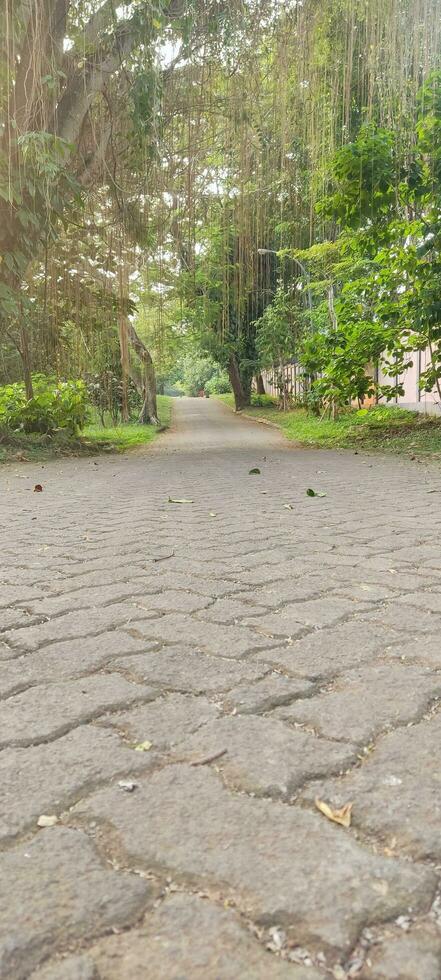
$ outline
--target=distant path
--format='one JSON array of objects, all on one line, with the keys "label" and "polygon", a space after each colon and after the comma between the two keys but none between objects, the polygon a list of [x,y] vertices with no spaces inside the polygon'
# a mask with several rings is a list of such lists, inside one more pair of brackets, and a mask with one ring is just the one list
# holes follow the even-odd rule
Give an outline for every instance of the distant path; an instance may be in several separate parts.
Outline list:
[{"label": "distant path", "polygon": [[[174,404],[174,428],[148,449],[121,456],[13,465],[0,469],[2,540],[0,668],[0,977],[17,980],[315,980],[319,977],[424,980],[441,975],[441,907],[436,899],[441,861],[441,561],[441,496],[440,471],[395,459],[293,448],[275,429],[239,418],[215,400],[182,399]],[[352,827],[345,829],[316,811],[316,796],[335,811],[353,802]],[[307,488],[327,494],[308,498]]]},{"label": "distant path", "polygon": [[289,444],[277,429],[257,423],[251,425],[238,414],[233,413],[230,408],[215,399],[178,398],[173,401],[173,412],[174,420],[173,429],[166,439],[156,443],[156,447],[167,452],[171,451],[186,452],[225,452],[229,450],[240,451],[266,451],[270,448],[289,448]]}]

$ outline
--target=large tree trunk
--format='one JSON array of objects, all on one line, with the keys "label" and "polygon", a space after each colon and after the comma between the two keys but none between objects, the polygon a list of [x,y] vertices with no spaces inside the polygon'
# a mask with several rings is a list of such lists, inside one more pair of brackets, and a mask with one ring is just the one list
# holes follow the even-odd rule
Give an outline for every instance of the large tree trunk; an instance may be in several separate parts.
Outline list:
[{"label": "large tree trunk", "polygon": [[18,348],[22,362],[23,368],[23,373],[26,395],[28,400],[32,399],[34,394],[33,390],[31,362],[27,332],[23,322],[20,327],[20,342]]},{"label": "large tree trunk", "polygon": [[258,395],[265,395],[265,387],[262,375],[260,371],[258,373],[257,371],[255,378],[256,386],[256,390]]},{"label": "large tree trunk", "polygon": [[119,308],[119,335],[120,353],[122,376],[122,388],[121,409],[122,421],[127,424],[129,420],[128,393],[129,365],[128,332],[127,301],[128,286],[127,272],[124,264],[122,260],[122,255],[120,250],[119,277],[119,297],[120,301]]},{"label": "large tree trunk", "polygon": [[158,416],[157,405],[156,378],[153,361],[149,352],[140,338],[132,324],[128,321],[127,325],[129,338],[136,353],[140,359],[143,370],[143,405],[139,421],[144,424],[150,424],[159,425],[160,421]]},{"label": "large tree trunk", "polygon": [[157,401],[156,380],[154,366],[150,356],[147,351],[149,360],[144,360],[144,402],[139,421],[143,424],[161,424],[157,412]]},{"label": "large tree trunk", "polygon": [[235,400],[235,408],[237,412],[250,405],[251,401],[251,379],[249,380],[249,384],[245,383],[241,377],[239,369],[235,355],[231,353],[228,368],[228,374],[233,391]]}]

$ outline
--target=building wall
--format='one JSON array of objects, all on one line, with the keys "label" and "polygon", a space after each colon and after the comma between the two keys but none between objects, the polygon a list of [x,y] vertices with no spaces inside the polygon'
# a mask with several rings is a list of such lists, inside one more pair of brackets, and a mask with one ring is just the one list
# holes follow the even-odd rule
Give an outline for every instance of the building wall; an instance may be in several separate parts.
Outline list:
[{"label": "building wall", "polygon": [[[432,414],[441,412],[437,390],[427,393],[419,390],[419,379],[422,372],[424,372],[429,361],[429,351],[424,352],[415,352],[413,360],[413,364],[400,378],[404,386],[404,395],[396,398],[394,403],[401,407]],[[378,380],[380,384],[390,384],[391,380],[380,370]]]},{"label": "building wall", "polygon": [[[385,404],[395,404],[400,407],[425,413],[436,414],[441,413],[440,399],[436,390],[430,393],[419,391],[419,380],[421,373],[425,370],[429,360],[429,351],[424,352],[415,352],[412,366],[404,374],[401,379],[404,386],[404,395],[397,398],[392,402],[388,402],[384,399],[380,401]],[[285,375],[293,398],[301,397],[303,389],[302,374],[297,364],[288,364],[285,368]],[[277,396],[279,393],[273,379],[275,373],[269,370],[262,372],[266,394]],[[386,385],[391,384],[392,379],[379,370],[378,383]],[[366,400],[365,406],[375,404],[375,398]]]},{"label": "building wall", "polygon": [[[287,364],[284,369],[285,377],[287,385],[287,389],[294,399],[301,397],[303,390],[302,374],[297,364]],[[277,397],[279,393],[278,389],[274,382],[274,371],[270,370],[262,371],[262,376],[264,383],[266,393]]]}]

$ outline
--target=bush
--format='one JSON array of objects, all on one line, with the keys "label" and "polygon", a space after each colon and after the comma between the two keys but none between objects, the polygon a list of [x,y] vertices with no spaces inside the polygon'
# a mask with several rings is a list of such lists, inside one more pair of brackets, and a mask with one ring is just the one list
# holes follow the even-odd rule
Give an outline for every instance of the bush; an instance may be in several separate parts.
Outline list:
[{"label": "bush", "polygon": [[219,373],[214,375],[205,383],[205,391],[212,395],[219,395],[229,393],[231,392],[231,384],[228,375],[226,371],[219,370]]},{"label": "bush", "polygon": [[257,407],[268,408],[275,407],[277,403],[277,398],[271,395],[267,394],[259,394],[253,393],[251,399],[251,403],[253,407]]},{"label": "bush", "polygon": [[87,391],[84,382],[80,380],[57,381],[42,375],[35,375],[33,379],[34,397],[28,401],[23,383],[12,384],[0,387],[0,424],[9,429],[29,433],[34,432],[50,434],[61,429],[67,431],[69,435],[76,435],[84,426],[88,420]]}]

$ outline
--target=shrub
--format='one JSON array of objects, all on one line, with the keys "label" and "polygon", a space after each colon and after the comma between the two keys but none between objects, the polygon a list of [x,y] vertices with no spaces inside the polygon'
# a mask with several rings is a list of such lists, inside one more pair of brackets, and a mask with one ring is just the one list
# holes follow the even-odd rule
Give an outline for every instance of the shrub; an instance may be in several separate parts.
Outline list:
[{"label": "shrub", "polygon": [[253,393],[252,395],[251,402],[253,407],[257,407],[268,408],[275,407],[277,403],[277,398],[271,395],[267,394],[261,394]]},{"label": "shrub", "polygon": [[216,374],[207,381],[205,385],[205,391],[212,395],[231,393],[231,384],[228,375],[226,371],[219,370],[219,373]]},{"label": "shrub", "polygon": [[87,390],[83,381],[79,380],[60,381],[37,374],[33,379],[34,397],[28,401],[23,383],[17,383],[0,387],[0,424],[12,430],[20,430],[27,433],[34,432],[50,434],[60,429],[66,430],[71,435],[76,435],[84,426],[88,420]]}]

